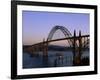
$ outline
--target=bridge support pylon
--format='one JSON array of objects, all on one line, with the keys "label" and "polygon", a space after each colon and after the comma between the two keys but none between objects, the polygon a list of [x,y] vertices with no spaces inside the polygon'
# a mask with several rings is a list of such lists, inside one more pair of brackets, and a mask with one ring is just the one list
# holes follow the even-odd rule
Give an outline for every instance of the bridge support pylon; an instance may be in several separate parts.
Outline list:
[{"label": "bridge support pylon", "polygon": [[[81,31],[79,31],[79,38],[76,38],[76,31],[74,29],[74,35],[73,48],[73,65],[76,66],[81,65],[81,61],[82,49],[82,42]],[[76,46],[76,42],[78,39],[78,45],[80,46]]]},{"label": "bridge support pylon", "polygon": [[79,44],[77,53],[75,54],[77,54],[76,58],[76,62],[75,60],[77,66],[80,65],[81,65],[81,60],[82,48],[82,40],[81,35],[81,31],[79,31],[79,33],[78,44]]},{"label": "bridge support pylon", "polygon": [[75,39],[76,35],[76,31],[74,29],[74,33],[73,46],[73,65],[75,65],[75,61],[76,55],[75,56],[76,52],[76,37]]},{"label": "bridge support pylon", "polygon": [[45,39],[43,39],[43,56],[48,57],[48,39],[46,42]]}]

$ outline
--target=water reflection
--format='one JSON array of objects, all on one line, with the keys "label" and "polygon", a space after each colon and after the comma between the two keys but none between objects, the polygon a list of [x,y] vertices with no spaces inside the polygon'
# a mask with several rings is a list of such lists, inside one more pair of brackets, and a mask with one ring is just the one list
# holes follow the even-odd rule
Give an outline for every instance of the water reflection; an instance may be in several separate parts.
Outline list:
[{"label": "water reflection", "polygon": [[[24,52],[23,55],[23,68],[38,68],[53,67],[60,67],[69,66],[73,66],[73,55],[71,51],[66,51],[68,52],[64,51],[66,52],[62,51],[60,52],[58,51],[49,51],[48,53],[48,57],[46,57],[42,55],[44,53],[40,52],[37,52],[39,53],[34,55],[29,53]],[[89,57],[89,51],[84,51],[85,54],[82,55],[83,59],[85,57]]]}]

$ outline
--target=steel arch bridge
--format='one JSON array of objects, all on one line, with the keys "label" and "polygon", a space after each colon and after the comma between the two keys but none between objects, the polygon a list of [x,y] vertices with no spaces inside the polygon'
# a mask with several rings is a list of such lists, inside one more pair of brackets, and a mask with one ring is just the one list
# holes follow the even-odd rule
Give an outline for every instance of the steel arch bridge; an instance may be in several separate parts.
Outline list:
[{"label": "steel arch bridge", "polygon": [[[51,29],[50,33],[49,33],[47,38],[46,41],[44,39],[43,42],[37,43],[29,46],[32,46],[33,48],[36,47],[37,48],[43,46],[43,43],[45,45],[51,42],[65,40],[67,40],[70,46],[71,47],[75,47],[73,46],[79,47],[79,44],[77,42],[79,39],[80,37],[81,39],[86,37],[87,39],[84,40],[84,42],[81,42],[82,47],[89,47],[89,38],[88,40],[89,35],[81,35],[81,33],[79,30],[79,36],[76,36],[76,32],[74,29],[74,33],[73,37],[72,35],[68,29],[62,26],[57,26],[59,25],[55,26]],[[58,39],[52,40],[53,36],[56,32],[58,30],[60,30],[65,36],[66,37],[62,39]],[[75,44],[74,45],[74,43],[75,43]]]}]

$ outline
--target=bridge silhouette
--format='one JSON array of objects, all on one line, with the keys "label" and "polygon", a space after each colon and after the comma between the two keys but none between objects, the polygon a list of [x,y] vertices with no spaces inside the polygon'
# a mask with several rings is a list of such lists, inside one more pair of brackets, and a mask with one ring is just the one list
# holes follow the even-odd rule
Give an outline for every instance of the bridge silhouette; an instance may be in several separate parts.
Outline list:
[{"label": "bridge silhouette", "polygon": [[[76,36],[76,32],[74,29],[74,33],[72,37],[72,35],[68,29],[62,26],[60,26],[56,25],[58,26],[53,27],[48,36],[46,40],[43,39],[43,41],[26,47],[25,46],[24,50],[34,54],[34,52],[37,52],[41,50],[43,52],[43,56],[48,57],[48,45],[52,42],[58,41],[67,40],[69,44],[72,49],[73,55],[73,64],[76,65],[80,64],[81,62],[81,57],[83,53],[82,52],[83,49],[89,48],[89,37],[91,36],[87,35],[82,35],[80,30],[79,33],[79,34],[80,35]],[[56,39],[52,39],[53,35],[55,34],[57,30],[59,30],[64,34],[65,38]]]}]

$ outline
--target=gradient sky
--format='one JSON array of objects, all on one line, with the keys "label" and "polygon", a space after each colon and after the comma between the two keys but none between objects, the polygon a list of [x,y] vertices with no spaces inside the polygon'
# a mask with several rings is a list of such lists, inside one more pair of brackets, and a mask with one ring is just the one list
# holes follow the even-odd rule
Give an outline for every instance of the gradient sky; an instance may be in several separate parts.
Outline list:
[{"label": "gradient sky", "polygon": [[[61,13],[57,12],[45,12],[41,11],[43,12],[27,11],[23,11],[22,14],[22,31],[23,29],[22,33],[23,45],[30,45],[43,41],[43,38],[47,39],[49,33],[52,28],[57,25],[63,26],[67,28],[71,33],[73,36],[74,28],[76,31],[78,35],[78,31],[81,30],[82,34],[89,34],[89,25],[90,27],[89,22],[90,22],[89,19],[90,15],[86,13],[66,13],[62,12],[64,13],[59,12]],[[60,33],[57,33],[53,36],[58,35],[60,36],[58,37],[65,36],[61,33],[63,32],[58,32]]]}]

